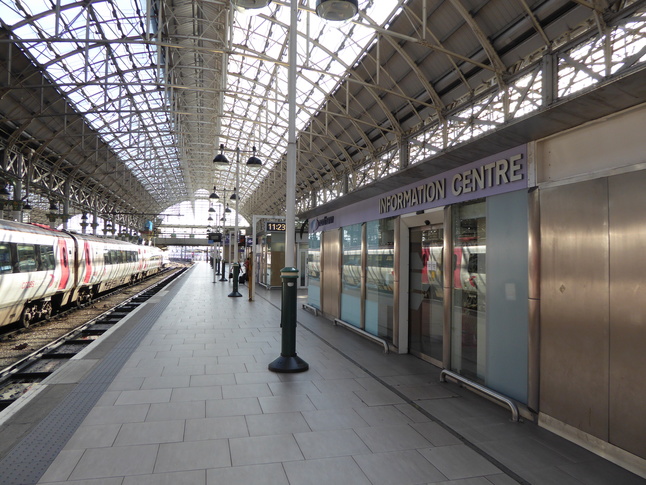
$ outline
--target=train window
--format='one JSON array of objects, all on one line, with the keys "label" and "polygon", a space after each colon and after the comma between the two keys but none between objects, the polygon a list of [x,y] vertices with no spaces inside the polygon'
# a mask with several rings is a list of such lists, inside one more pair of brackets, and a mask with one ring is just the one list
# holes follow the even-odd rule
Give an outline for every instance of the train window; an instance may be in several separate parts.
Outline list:
[{"label": "train window", "polygon": [[482,253],[477,253],[469,256],[467,268],[467,273],[486,273],[486,254]]},{"label": "train window", "polygon": [[29,272],[36,271],[37,269],[36,250],[34,244],[17,244],[18,268],[18,272]]},{"label": "train window", "polygon": [[110,251],[106,249],[105,251],[104,249],[104,263],[105,265],[109,265],[112,264],[111,256]]},{"label": "train window", "polygon": [[43,271],[53,270],[55,267],[55,259],[53,246],[40,245],[39,250],[40,254],[38,270]]},{"label": "train window", "polygon": [[12,271],[11,255],[10,244],[0,244],[0,274],[11,273]]}]

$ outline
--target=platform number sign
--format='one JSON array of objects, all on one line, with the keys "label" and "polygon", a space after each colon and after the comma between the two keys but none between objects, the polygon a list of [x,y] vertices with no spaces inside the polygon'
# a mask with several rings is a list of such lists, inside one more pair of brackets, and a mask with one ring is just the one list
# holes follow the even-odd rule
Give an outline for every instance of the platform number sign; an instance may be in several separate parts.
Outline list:
[{"label": "platform number sign", "polygon": [[286,228],[286,223],[282,222],[267,222],[266,225],[266,232],[285,232]]}]

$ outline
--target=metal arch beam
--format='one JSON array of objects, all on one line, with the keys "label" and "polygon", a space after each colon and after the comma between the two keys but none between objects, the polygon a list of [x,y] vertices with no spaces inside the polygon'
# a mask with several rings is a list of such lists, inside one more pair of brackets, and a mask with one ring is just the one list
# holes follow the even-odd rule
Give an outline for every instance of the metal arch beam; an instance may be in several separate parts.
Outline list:
[{"label": "metal arch beam", "polygon": [[[64,189],[67,183],[70,179],[61,172],[60,174],[50,171],[48,166],[44,166],[32,157],[30,157],[29,163],[32,167],[33,180],[30,181],[30,195],[34,195],[34,193],[45,193],[47,198],[57,198],[62,200],[66,194]],[[86,208],[90,209],[95,208],[102,212],[104,211],[106,205],[116,203],[119,201],[110,201],[103,196],[102,200],[104,205],[97,204],[99,199],[83,184],[79,184],[77,180],[72,180],[69,186],[68,198],[75,205],[81,209]],[[14,177],[21,179],[28,175],[28,171],[24,169],[22,174],[12,170],[18,164],[10,163],[7,168]],[[15,151],[4,152],[10,158],[18,155]]]},{"label": "metal arch beam", "polygon": [[[390,43],[391,47],[397,51],[403,59],[405,59],[409,67],[415,74],[423,88],[427,93],[430,99],[432,100],[435,110],[440,114],[444,106],[444,104],[435,90],[422,73],[418,66],[402,48],[400,44],[396,42],[394,37],[387,35],[383,35],[383,38]],[[366,16],[361,17],[368,19],[374,29],[377,27],[372,20]],[[380,64],[377,68],[381,69]],[[375,58],[375,62],[377,65],[377,61]],[[379,37],[376,41],[379,42]]]},{"label": "metal arch beam", "polygon": [[[48,143],[42,143],[34,150],[31,158],[31,162],[35,167],[40,169],[41,175],[39,179],[44,181],[44,184],[32,183],[32,187],[41,187],[46,191],[61,197],[65,195],[61,189],[64,181],[69,180],[75,169],[73,165],[68,162],[64,154],[57,154],[57,162],[46,164],[39,161],[51,159],[43,154],[48,150]],[[84,190],[83,188],[84,184],[76,177],[71,178],[75,189],[73,193],[77,194]],[[79,196],[75,199],[79,204],[84,197]],[[30,143],[26,141],[22,145],[27,147]],[[17,141],[13,141],[12,145],[18,145]],[[69,153],[76,147],[72,146]],[[10,153],[11,148],[7,147]],[[12,136],[16,136],[15,132]],[[80,188],[76,189],[77,185]]]},{"label": "metal arch beam", "polygon": [[[362,134],[368,147],[371,143],[369,139],[363,135],[364,131],[360,127],[361,123],[370,126],[375,129],[383,129],[375,122],[371,123],[368,121],[360,120],[355,117],[342,113],[340,108],[339,112],[327,111],[327,112],[339,118],[347,119],[350,123],[354,125],[357,132]],[[303,105],[298,105],[301,110],[307,113],[314,111],[318,113],[325,113],[326,111],[322,109]],[[344,144],[353,146],[358,149],[363,149],[363,147],[359,145],[342,142]],[[342,107],[335,98],[330,98],[330,101],[334,101],[341,109]],[[249,121],[255,124],[263,124],[247,118],[245,120]],[[339,140],[335,140],[339,143],[340,148],[345,151]],[[316,116],[312,116],[310,119],[315,120]],[[272,98],[264,98],[268,100]]]},{"label": "metal arch beam", "polygon": [[460,0],[450,0],[452,5],[454,6],[471,29],[481,45],[495,70],[495,72],[500,88],[504,88],[503,76],[506,68],[493,46],[478,24],[468,11],[464,7]]},{"label": "metal arch beam", "polygon": [[[345,67],[346,72],[346,76],[338,76],[341,81],[349,79],[352,77],[354,82],[356,77],[356,82],[363,85],[371,94],[376,103],[380,105],[385,116],[389,118],[393,127],[398,124],[392,115],[389,109],[384,105],[379,96],[374,93],[375,86],[364,82],[358,78],[356,72],[350,69],[351,66],[347,65],[343,60],[339,58],[337,53],[331,51],[317,40],[313,39],[308,39],[311,43],[334,59],[341,65]],[[288,30],[288,26],[282,22],[274,21],[275,24],[283,26],[286,31]],[[276,60],[272,60],[274,63],[285,64],[283,61]],[[320,73],[326,75],[330,74],[321,69]],[[263,59],[259,58],[266,61],[270,59]],[[304,67],[298,66],[302,69]],[[335,91],[338,92],[339,88]],[[238,46],[242,48],[244,46]],[[341,82],[339,84],[340,87]]]},{"label": "metal arch beam", "polygon": [[[360,124],[367,125],[375,129],[379,129],[387,133],[390,132],[395,133],[395,130],[390,130],[378,124],[374,121],[372,122],[361,119],[357,119],[342,113],[324,110],[324,107],[314,107],[301,104],[297,104],[297,107],[302,111],[309,114],[313,119],[314,117],[313,113],[327,113],[338,117],[352,119]],[[383,91],[403,99],[409,102],[414,102],[418,104],[426,104],[422,102],[418,102],[415,98],[411,98],[393,91],[382,89]],[[253,94],[254,98],[258,99],[261,101],[274,101],[274,98],[268,97],[269,96],[264,97]],[[264,125],[265,123],[261,121],[254,121],[250,118],[243,118],[257,125]],[[322,92],[319,86],[314,85],[314,88]],[[262,104],[255,104],[260,109],[262,108]],[[250,95],[253,93],[245,93],[245,97]],[[251,79],[244,77],[245,80],[251,81]],[[429,103],[427,107],[433,107]],[[252,101],[250,104],[255,105]],[[234,76],[238,78],[242,76]]]},{"label": "metal arch beam", "polygon": [[[74,116],[74,115],[73,111],[72,113],[61,114],[61,116],[70,116],[70,117]],[[45,84],[41,84],[42,88],[44,89],[46,85]],[[70,124],[65,127],[68,128],[73,124]],[[32,120],[29,121],[33,121],[33,118]]]},{"label": "metal arch beam", "polygon": [[[427,27],[424,33],[431,36],[437,48],[431,48],[429,43],[424,39],[419,40],[430,50],[444,55],[461,81],[468,90],[471,90],[469,83],[462,71],[456,63],[456,58],[466,63],[469,63],[469,61],[445,48],[440,40],[428,26],[426,22]],[[415,16],[421,25],[424,25],[423,19],[419,17]],[[444,104],[440,100],[439,105],[443,109],[445,108]],[[477,66],[483,68],[490,69],[490,66]],[[415,42],[415,39],[410,39],[409,42]],[[441,117],[441,113],[438,109],[438,116]],[[412,11],[410,15],[415,15]],[[388,36],[391,37],[398,38],[394,36]],[[400,39],[401,40],[407,40],[405,39]]]},{"label": "metal arch beam", "polygon": [[530,8],[525,0],[519,0],[523,8],[526,12],[536,31],[541,37],[546,46],[546,47],[550,47],[551,43],[544,30],[541,26],[536,16]]},{"label": "metal arch beam", "polygon": [[[66,173],[66,177],[78,178],[73,175],[81,171],[82,162],[75,165],[69,162],[68,158],[78,147],[84,143],[84,138],[82,138],[80,142],[74,145],[70,145],[69,149],[65,152],[57,153],[56,157],[58,161],[51,163],[49,170],[55,173],[64,170],[64,165],[68,165],[67,170],[71,173]],[[35,157],[45,160],[47,159],[52,160],[43,154],[49,149],[49,145],[53,140],[57,138],[58,134],[54,133],[54,135],[44,142],[40,142],[40,144],[34,153]],[[86,136],[91,136],[93,133],[95,141],[99,139],[93,131]],[[94,152],[98,155],[98,150]]]},{"label": "metal arch beam", "polygon": [[594,0],[590,1],[586,0],[571,0],[574,2],[590,9],[600,14],[604,13],[604,12],[608,7],[608,2],[604,0]]},{"label": "metal arch beam", "polygon": [[[359,133],[365,134],[365,132],[358,126],[362,124],[367,124],[375,129],[379,129],[383,131],[392,131],[390,130],[385,130],[380,126],[376,124],[371,124],[365,121],[359,120],[355,117],[349,115],[345,115],[330,111],[336,118],[341,118],[349,120],[353,124]],[[347,152],[343,145],[349,145],[360,151],[366,149],[366,147],[359,145],[351,144],[346,141],[342,141],[337,138],[330,136],[320,135],[331,140],[338,144],[340,150],[342,150],[346,155],[349,160],[351,157]],[[364,134],[364,139],[367,147],[370,147],[371,143]],[[299,105],[303,110],[310,111],[312,108],[301,105]],[[318,108],[317,113],[323,113],[327,111]],[[253,120],[245,118],[245,120],[255,123],[257,123]],[[334,99],[329,100],[338,104],[338,100]],[[312,117],[312,122],[316,121],[316,117]],[[342,106],[338,105],[341,111]],[[300,132],[302,137],[304,132]],[[272,98],[267,98],[265,99],[269,100]]]}]

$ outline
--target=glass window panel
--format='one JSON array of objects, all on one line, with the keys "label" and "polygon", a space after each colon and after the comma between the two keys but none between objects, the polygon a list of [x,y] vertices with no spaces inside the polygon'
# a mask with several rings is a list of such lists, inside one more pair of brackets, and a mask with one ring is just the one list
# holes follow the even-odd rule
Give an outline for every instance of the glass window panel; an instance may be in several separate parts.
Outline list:
[{"label": "glass window panel", "polygon": [[362,224],[357,224],[343,228],[342,253],[343,253],[342,274],[341,303],[341,319],[346,322],[361,328],[361,278],[362,270],[361,266],[362,254],[361,248],[362,232]]},{"label": "glass window panel", "polygon": [[373,334],[392,341],[393,333],[394,273],[394,219],[383,219],[375,221],[368,222],[366,229],[367,254],[366,269],[366,293],[365,330]]},{"label": "glass window panel", "polygon": [[31,272],[37,270],[37,265],[35,245],[31,244],[17,244],[17,248],[18,264],[19,272]]},{"label": "glass window panel", "polygon": [[409,299],[410,347],[411,352],[427,356],[439,362],[443,361],[443,311],[444,299],[443,276],[443,247],[444,231],[443,224],[427,227],[419,227],[410,229]]},{"label": "glass window panel", "polygon": [[487,225],[488,229],[487,272],[487,346],[486,385],[491,388],[526,404],[528,395],[528,375],[529,307],[528,303],[529,295],[529,253],[527,195],[526,191],[518,191],[487,198]]},{"label": "glass window panel", "polygon": [[321,296],[320,292],[321,286],[321,233],[309,233],[309,246],[307,260],[308,282],[308,304],[316,308],[321,309]]},{"label": "glass window panel", "polygon": [[472,380],[484,383],[486,371],[486,243],[487,240],[486,204],[483,200],[454,205],[453,230],[454,251],[453,258],[453,290],[451,366],[453,370]]},{"label": "glass window panel", "polygon": [[40,259],[39,270],[44,271],[53,270],[55,267],[55,262],[54,251],[53,246],[48,246],[42,245],[39,247],[40,253]]},{"label": "glass window panel", "polygon": [[12,267],[10,245],[8,244],[0,244],[0,274],[12,273],[13,269]]}]

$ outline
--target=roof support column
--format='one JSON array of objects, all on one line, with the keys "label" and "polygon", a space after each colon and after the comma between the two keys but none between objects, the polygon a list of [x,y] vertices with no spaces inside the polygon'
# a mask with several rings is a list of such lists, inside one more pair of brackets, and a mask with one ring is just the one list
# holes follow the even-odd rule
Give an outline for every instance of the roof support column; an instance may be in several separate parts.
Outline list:
[{"label": "roof support column", "polygon": [[409,166],[410,160],[410,146],[407,139],[403,138],[399,138],[399,153],[400,169],[404,169]]},{"label": "roof support column", "polygon": [[555,101],[558,91],[558,63],[553,53],[549,55],[545,55],[542,60],[542,99],[543,107],[548,107]]},{"label": "roof support column", "polygon": [[70,190],[71,183],[69,177],[65,181],[63,191],[64,189],[63,212],[62,216],[63,222],[63,229],[66,230],[68,229],[68,222],[70,218],[69,210]]},{"label": "roof support column", "polygon": [[316,189],[312,189],[310,193],[310,208],[313,208],[317,207],[318,203],[317,196],[317,191]]},{"label": "roof support column", "polygon": [[22,179],[24,167],[24,156],[22,152],[17,155],[16,161],[16,172],[17,176],[16,181],[14,184],[13,200],[19,204],[18,209],[14,211],[12,215],[18,222],[22,222]]}]

